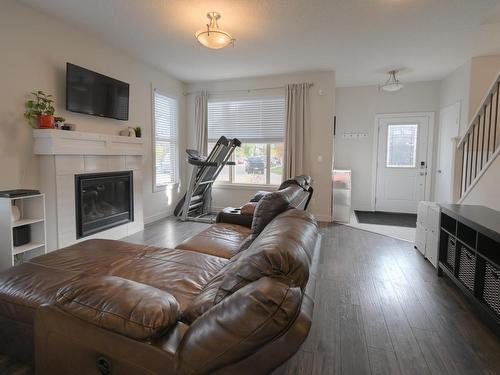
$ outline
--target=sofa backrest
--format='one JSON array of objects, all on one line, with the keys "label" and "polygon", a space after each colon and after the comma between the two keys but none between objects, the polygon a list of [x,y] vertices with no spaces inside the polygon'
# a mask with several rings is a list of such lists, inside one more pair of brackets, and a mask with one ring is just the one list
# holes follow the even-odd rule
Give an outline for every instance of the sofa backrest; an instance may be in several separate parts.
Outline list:
[{"label": "sofa backrest", "polygon": [[251,226],[253,236],[259,235],[266,226],[277,216],[288,209],[294,207],[292,203],[298,198],[302,191],[300,187],[296,185],[292,185],[283,189],[264,195],[258,202],[253,214],[252,227]]},{"label": "sofa backrest", "polygon": [[248,249],[235,256],[210,282],[185,311],[182,320],[191,325],[182,340],[177,354],[179,367],[176,371],[181,374],[211,373],[218,369],[241,360],[257,352],[261,347],[284,334],[293,324],[300,312],[305,288],[309,278],[309,270],[318,237],[317,223],[309,213],[296,209],[289,209],[272,220],[260,234]]},{"label": "sofa backrest", "polygon": [[296,209],[289,209],[272,220],[249,247],[237,255],[207,284],[202,292],[197,296],[183,314],[183,320],[190,323],[219,303],[245,286],[254,282],[263,277],[270,277],[293,287],[297,287],[303,290],[307,283],[309,276],[309,269],[315,245],[318,237],[317,224],[311,215],[304,211]]},{"label": "sofa backrest", "polygon": [[305,175],[300,175],[302,176],[297,176],[291,179],[286,180],[279,186],[279,190],[284,189],[290,186],[294,186],[300,188],[300,194],[297,194],[293,201],[290,203],[293,207],[305,210],[307,209],[312,197],[314,190],[312,186],[312,177]]}]

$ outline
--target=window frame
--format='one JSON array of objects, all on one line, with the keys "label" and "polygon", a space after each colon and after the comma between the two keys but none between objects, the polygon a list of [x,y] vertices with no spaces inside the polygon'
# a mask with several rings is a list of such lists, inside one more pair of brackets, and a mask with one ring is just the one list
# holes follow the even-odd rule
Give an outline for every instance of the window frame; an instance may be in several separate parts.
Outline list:
[{"label": "window frame", "polygon": [[[180,183],[179,158],[179,96],[174,94],[169,90],[163,89],[152,85],[151,94],[151,111],[152,133],[152,187],[153,193],[160,192],[177,187]],[[176,107],[175,130],[175,137],[171,140],[174,142],[175,156],[174,165],[175,169],[173,182],[160,185],[157,184],[156,156],[156,147],[157,143],[156,128],[155,103],[155,93],[157,93],[175,101]]]},{"label": "window frame", "polygon": [[[265,142],[253,140],[248,140],[246,143],[245,139],[240,139],[242,143],[257,144],[261,144],[265,145],[266,165],[266,174],[265,172],[266,183],[260,184],[245,183],[235,182],[235,166],[227,166],[224,168],[229,168],[229,181],[227,180],[220,181],[216,180],[213,185],[226,188],[240,188],[244,189],[265,188],[275,188],[279,186],[279,184],[271,184],[271,145],[284,144],[285,142],[285,134],[283,134],[283,139],[272,138],[265,140]],[[278,95],[275,94],[271,95],[265,95],[231,98],[222,98],[212,99],[208,98],[208,104],[211,101],[215,102],[228,101],[255,100],[276,99],[277,97],[285,99],[285,95]],[[208,143],[213,144],[217,142],[217,139],[208,138]],[[235,161],[235,151],[231,156],[230,161]],[[286,102],[285,100],[284,114],[286,117]],[[286,124],[284,124],[284,133],[286,130]]]},{"label": "window frame", "polygon": [[[266,171],[265,175],[267,183],[261,183],[257,184],[236,182],[235,179],[235,166],[226,166],[226,168],[229,168],[229,180],[216,180],[214,184],[217,186],[242,187],[246,187],[250,188],[255,187],[264,188],[273,187],[277,187],[281,184],[274,184],[270,183],[271,179],[271,145],[284,144],[284,141],[280,142],[272,141],[269,143],[255,142],[250,144],[260,144],[265,145],[266,157]],[[230,161],[235,161],[234,152],[231,156]],[[214,143],[217,141],[210,140],[209,143]],[[284,165],[281,167],[284,168]]]},{"label": "window frame", "polygon": [[[385,160],[385,168],[392,169],[417,169],[417,157],[418,149],[417,149],[419,133],[420,131],[418,123],[391,123],[387,125],[386,155]],[[398,165],[390,163],[390,156],[392,151],[395,151],[391,147],[391,138],[390,127],[404,127],[409,126],[415,127],[415,135],[413,147],[413,165]]]}]

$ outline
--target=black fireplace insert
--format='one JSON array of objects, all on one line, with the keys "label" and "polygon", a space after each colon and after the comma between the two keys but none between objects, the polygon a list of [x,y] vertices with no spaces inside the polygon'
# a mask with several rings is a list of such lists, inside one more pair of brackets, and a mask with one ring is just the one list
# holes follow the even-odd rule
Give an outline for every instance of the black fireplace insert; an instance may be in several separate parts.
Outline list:
[{"label": "black fireplace insert", "polygon": [[134,220],[133,190],[133,171],[124,171],[122,172],[100,173],[75,175],[75,182],[76,224],[77,238],[81,238],[130,222]]}]

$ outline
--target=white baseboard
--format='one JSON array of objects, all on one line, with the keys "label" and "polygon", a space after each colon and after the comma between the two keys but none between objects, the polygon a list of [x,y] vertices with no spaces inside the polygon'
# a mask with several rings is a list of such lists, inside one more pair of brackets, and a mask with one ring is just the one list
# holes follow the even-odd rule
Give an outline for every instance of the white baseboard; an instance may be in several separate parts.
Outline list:
[{"label": "white baseboard", "polygon": [[145,225],[150,224],[154,222],[158,221],[167,217],[172,216],[172,210],[171,212],[170,210],[165,212],[156,214],[151,216],[147,217],[144,218],[144,223]]}]

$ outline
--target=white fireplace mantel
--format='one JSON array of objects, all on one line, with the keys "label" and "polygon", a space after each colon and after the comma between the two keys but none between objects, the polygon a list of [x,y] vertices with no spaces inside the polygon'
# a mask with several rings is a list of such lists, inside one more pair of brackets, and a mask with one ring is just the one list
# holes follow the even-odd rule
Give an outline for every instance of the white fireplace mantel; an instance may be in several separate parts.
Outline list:
[{"label": "white fireplace mantel", "polygon": [[129,137],[114,135],[73,131],[69,131],[46,129],[33,129],[34,147],[34,154],[39,155],[131,155],[142,156],[144,153],[143,142],[142,138]]},{"label": "white fireplace mantel", "polygon": [[[142,178],[144,147],[143,139],[139,138],[72,131],[36,129],[33,133],[34,143],[34,154],[38,155],[40,166],[40,186],[46,197],[46,208],[47,250],[50,251],[73,244],[84,239],[97,238],[120,239],[144,229],[142,196],[143,182]],[[81,239],[77,239],[76,230],[75,187],[75,175],[90,173],[116,172],[119,171],[133,171],[134,221],[123,224]]]}]

